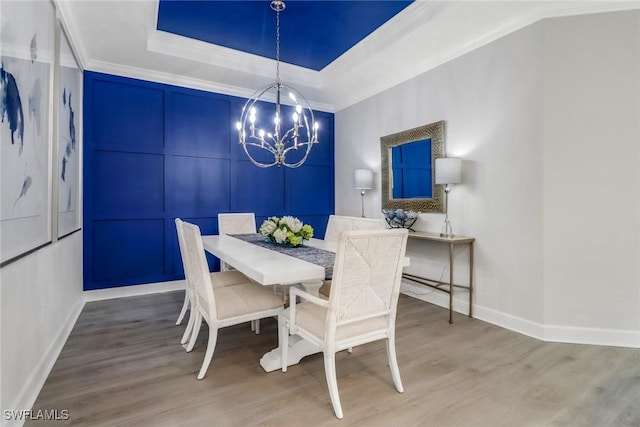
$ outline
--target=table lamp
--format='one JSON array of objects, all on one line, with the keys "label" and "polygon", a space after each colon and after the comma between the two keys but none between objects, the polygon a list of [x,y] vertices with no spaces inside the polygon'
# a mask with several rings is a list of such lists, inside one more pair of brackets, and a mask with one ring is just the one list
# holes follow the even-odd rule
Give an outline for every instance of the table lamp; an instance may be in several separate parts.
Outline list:
[{"label": "table lamp", "polygon": [[458,158],[437,158],[435,161],[435,184],[445,184],[445,218],[440,236],[449,238],[454,236],[450,222],[448,218],[448,195],[451,190],[450,185],[453,184],[458,184],[462,182],[462,160]]},{"label": "table lamp", "polygon": [[361,190],[362,204],[362,212],[361,216],[364,218],[365,217],[364,210],[364,197],[366,190],[369,190],[373,188],[373,174],[372,170],[366,169],[356,169],[354,173],[355,189]]}]

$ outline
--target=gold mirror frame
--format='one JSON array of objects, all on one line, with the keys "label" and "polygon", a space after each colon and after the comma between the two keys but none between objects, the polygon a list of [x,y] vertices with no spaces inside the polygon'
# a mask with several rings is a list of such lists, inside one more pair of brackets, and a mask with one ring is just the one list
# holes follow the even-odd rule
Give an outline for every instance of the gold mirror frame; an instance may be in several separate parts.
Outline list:
[{"label": "gold mirror frame", "polygon": [[[444,185],[435,185],[435,159],[445,157],[444,132],[444,120],[434,123],[389,135],[380,138],[381,148],[381,159],[382,209],[400,209],[424,212],[444,212]],[[422,140],[431,138],[431,163],[432,185],[432,198],[426,199],[391,199],[390,178],[390,160],[392,147]]]}]

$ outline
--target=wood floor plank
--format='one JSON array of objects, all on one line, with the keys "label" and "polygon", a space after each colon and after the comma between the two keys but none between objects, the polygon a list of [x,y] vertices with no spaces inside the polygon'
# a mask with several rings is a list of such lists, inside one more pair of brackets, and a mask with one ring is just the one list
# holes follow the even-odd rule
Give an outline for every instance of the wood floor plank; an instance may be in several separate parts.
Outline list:
[{"label": "wood floor plank", "polygon": [[[356,347],[352,355],[342,351],[336,357],[339,390],[345,417],[342,421],[335,418],[328,395],[321,355],[310,356],[286,372],[265,373],[259,366],[259,357],[277,345],[277,322],[273,319],[262,320],[260,336],[251,332],[247,324],[221,329],[213,360],[204,381],[195,379],[203,359],[208,331],[204,326],[193,352],[187,354],[179,344],[185,325],[174,326],[184,296],[177,292],[87,303],[32,409],[68,410],[71,418],[46,425],[97,426],[499,426],[640,426],[640,350],[632,349],[542,342],[477,320],[457,315],[454,324],[449,326],[445,309],[405,296],[400,297],[396,332],[398,359],[405,392],[397,393],[391,378],[384,341]],[[25,426],[42,426],[41,421],[28,421]]]}]

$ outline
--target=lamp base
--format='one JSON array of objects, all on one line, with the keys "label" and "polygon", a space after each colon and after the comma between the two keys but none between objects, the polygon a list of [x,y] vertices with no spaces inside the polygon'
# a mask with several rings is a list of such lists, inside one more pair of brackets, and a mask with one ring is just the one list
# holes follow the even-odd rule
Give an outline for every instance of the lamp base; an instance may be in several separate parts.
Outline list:
[{"label": "lamp base", "polygon": [[452,238],[454,236],[451,225],[450,221],[447,219],[445,219],[442,226],[442,232],[440,233],[440,237]]}]

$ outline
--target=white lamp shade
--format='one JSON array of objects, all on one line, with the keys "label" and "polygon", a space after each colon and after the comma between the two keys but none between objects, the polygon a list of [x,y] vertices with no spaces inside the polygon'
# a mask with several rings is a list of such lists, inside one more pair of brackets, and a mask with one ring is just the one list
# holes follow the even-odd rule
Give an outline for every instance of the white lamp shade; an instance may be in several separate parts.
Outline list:
[{"label": "white lamp shade", "polygon": [[435,184],[458,184],[462,182],[462,159],[456,158],[437,158],[435,161]]},{"label": "white lamp shade", "polygon": [[368,190],[373,188],[373,171],[368,169],[357,169],[354,173],[355,189],[362,190]]}]

